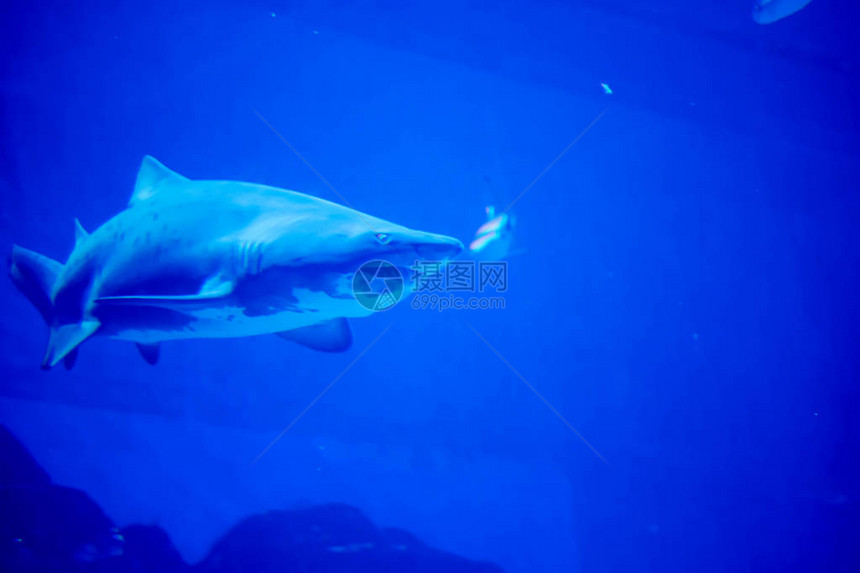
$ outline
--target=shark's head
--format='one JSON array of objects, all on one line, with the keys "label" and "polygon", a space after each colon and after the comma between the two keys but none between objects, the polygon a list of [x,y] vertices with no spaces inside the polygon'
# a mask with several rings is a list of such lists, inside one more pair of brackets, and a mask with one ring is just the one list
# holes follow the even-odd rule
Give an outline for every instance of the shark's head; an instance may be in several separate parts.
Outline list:
[{"label": "shark's head", "polygon": [[256,295],[263,292],[279,301],[268,306],[303,312],[308,318],[364,316],[369,310],[356,302],[354,284],[356,274],[372,261],[383,261],[398,269],[404,282],[409,282],[416,264],[443,263],[459,254],[463,249],[462,242],[452,237],[413,229],[314,198],[307,200],[293,196],[290,209],[266,213],[242,233],[242,237],[256,236],[260,248],[251,246],[245,266],[248,282]]},{"label": "shark's head", "polygon": [[300,218],[288,221],[290,231],[267,245],[261,257],[270,264],[319,264],[354,270],[369,260],[385,260],[397,267],[408,268],[418,261],[446,261],[458,255],[463,249],[463,244],[453,237],[412,229],[344,207],[329,204],[325,211],[315,210]]},{"label": "shark's head", "polygon": [[357,262],[369,259],[378,259],[385,260],[398,267],[410,267],[415,261],[444,262],[457,256],[463,249],[462,243],[453,237],[410,229],[375,218],[373,227],[359,233],[353,240]]}]

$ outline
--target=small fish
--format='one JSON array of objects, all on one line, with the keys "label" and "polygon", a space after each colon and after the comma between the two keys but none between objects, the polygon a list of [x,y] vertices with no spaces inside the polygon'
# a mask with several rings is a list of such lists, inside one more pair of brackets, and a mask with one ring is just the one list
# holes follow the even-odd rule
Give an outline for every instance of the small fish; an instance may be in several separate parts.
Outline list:
[{"label": "small fish", "polygon": [[472,241],[469,246],[469,251],[472,258],[477,260],[492,261],[501,261],[506,259],[512,254],[511,252],[515,219],[506,213],[496,214],[495,207],[489,206],[485,209],[487,216],[487,221],[478,228]]},{"label": "small fish", "polygon": [[769,24],[775,22],[799,11],[811,2],[811,0],[755,0],[752,11],[752,17],[754,21],[760,24]]}]

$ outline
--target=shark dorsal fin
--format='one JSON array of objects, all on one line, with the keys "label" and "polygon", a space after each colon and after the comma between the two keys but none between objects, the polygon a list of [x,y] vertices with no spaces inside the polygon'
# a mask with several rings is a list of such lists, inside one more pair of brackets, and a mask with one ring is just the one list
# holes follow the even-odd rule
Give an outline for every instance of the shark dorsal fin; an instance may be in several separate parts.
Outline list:
[{"label": "shark dorsal fin", "polygon": [[81,241],[87,238],[89,235],[80,222],[76,217],[74,221],[75,225],[75,239],[76,245]]},{"label": "shark dorsal fin", "polygon": [[146,155],[143,160],[137,176],[133,194],[129,202],[129,207],[151,199],[164,189],[168,188],[172,185],[184,183],[190,180],[171,170],[151,156]]}]

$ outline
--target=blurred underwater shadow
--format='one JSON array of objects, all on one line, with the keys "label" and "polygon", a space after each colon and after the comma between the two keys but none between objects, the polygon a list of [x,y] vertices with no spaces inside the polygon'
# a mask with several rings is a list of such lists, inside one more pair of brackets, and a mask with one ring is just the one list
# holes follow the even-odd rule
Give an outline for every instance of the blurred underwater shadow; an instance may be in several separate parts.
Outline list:
[{"label": "blurred underwater shadow", "polygon": [[132,525],[119,529],[84,491],[55,484],[29,452],[4,426],[0,425],[0,570],[5,572],[138,573],[220,573],[254,571],[259,573],[292,572],[319,572],[334,573],[363,571],[413,573],[502,573],[502,568],[491,564],[472,561],[447,552],[432,549],[406,531],[376,527],[360,510],[345,504],[329,504],[293,510],[270,511],[243,519],[218,540],[204,559],[195,565],[185,563],[166,532],[156,525]]}]

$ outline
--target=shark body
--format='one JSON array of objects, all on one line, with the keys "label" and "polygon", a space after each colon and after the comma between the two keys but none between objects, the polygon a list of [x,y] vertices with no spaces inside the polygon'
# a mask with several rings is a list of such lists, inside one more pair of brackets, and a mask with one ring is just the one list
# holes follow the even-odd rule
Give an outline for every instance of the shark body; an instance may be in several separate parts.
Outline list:
[{"label": "shark body", "polygon": [[143,160],[129,205],[90,235],[76,222],[76,244],[65,265],[19,246],[13,247],[10,269],[12,280],[40,312],[50,328],[50,338],[42,366],[48,369],[62,360],[71,368],[79,345],[92,336],[99,335],[137,343],[143,357],[152,364],[158,360],[158,343],[173,339],[239,337],[274,333],[321,351],[343,351],[353,340],[346,318],[366,316],[373,312],[356,301],[352,289],[353,274],[364,263],[378,258],[405,269],[417,259],[445,260],[461,252],[462,244],[455,238],[409,229],[309,195],[261,185],[230,181],[197,181],[186,179],[148,156]]}]

